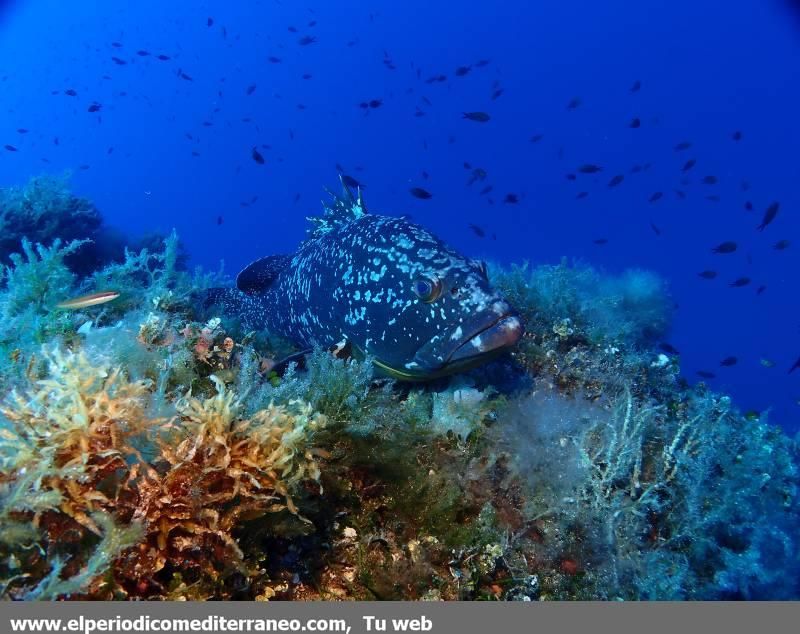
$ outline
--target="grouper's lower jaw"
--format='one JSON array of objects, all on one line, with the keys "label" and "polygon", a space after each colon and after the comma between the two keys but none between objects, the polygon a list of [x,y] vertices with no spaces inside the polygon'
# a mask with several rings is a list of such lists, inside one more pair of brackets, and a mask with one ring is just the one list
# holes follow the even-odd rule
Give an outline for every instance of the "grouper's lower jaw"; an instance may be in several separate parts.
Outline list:
[{"label": "grouper's lower jaw", "polygon": [[505,315],[475,334],[452,351],[447,359],[440,366],[431,368],[419,367],[394,367],[378,359],[374,359],[374,364],[381,372],[395,379],[409,381],[427,381],[465,371],[487,362],[513,347],[520,339],[524,331],[521,320],[515,315]]},{"label": "grouper's lower jaw", "polygon": [[447,361],[448,365],[468,360],[498,351],[501,352],[516,344],[522,336],[524,329],[521,321],[517,315],[507,315],[475,334],[453,351]]}]

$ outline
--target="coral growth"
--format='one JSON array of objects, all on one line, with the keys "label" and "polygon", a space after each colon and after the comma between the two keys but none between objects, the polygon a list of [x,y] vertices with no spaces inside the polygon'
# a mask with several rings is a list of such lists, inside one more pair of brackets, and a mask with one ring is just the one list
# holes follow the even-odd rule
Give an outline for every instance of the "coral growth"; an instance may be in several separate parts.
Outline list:
[{"label": "coral growth", "polygon": [[[149,596],[180,576],[193,574],[206,592],[231,574],[253,575],[233,534],[247,521],[284,510],[299,516],[290,491],[306,480],[319,481],[318,452],[308,444],[315,431],[324,425],[324,418],[304,403],[294,402],[288,407],[271,405],[246,419],[238,417],[240,404],[218,379],[216,395],[202,400],[188,395],[175,403],[176,417],[166,420],[148,418],[145,411],[150,385],[127,380],[122,372],[82,353],[63,353],[57,350],[46,353],[46,374],[26,393],[11,392],[0,410],[6,421],[0,445],[0,488],[2,505],[0,539],[6,560],[26,569],[27,574],[14,576],[7,570],[6,592],[17,598],[53,598],[86,593],[98,599],[119,596]],[[83,546],[100,541],[88,552]]]},{"label": "coral growth", "polygon": [[96,238],[102,222],[99,212],[89,200],[72,195],[69,189],[67,176],[56,178],[43,176],[33,178],[22,188],[0,189],[0,262],[7,264],[11,255],[20,251],[23,240],[35,243],[50,244],[56,239],[66,242]]}]

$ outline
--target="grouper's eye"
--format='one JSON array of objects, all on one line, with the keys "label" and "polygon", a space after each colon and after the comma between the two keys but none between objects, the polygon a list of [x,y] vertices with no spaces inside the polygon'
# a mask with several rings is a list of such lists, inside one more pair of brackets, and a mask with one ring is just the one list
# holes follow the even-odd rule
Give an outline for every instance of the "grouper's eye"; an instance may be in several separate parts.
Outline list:
[{"label": "grouper's eye", "polygon": [[424,278],[421,278],[413,282],[413,292],[424,302],[431,303],[437,300],[441,294],[442,290],[442,285],[440,280],[436,277],[428,277]]}]

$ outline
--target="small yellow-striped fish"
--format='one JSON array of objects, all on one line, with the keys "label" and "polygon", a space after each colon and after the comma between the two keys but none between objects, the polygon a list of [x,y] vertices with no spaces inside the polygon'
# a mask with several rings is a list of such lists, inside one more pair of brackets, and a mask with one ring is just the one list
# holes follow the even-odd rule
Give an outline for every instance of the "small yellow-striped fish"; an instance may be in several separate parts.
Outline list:
[{"label": "small yellow-striped fish", "polygon": [[78,309],[103,304],[112,301],[120,296],[120,292],[116,291],[102,291],[95,293],[84,295],[61,302],[55,306],[60,309]]}]

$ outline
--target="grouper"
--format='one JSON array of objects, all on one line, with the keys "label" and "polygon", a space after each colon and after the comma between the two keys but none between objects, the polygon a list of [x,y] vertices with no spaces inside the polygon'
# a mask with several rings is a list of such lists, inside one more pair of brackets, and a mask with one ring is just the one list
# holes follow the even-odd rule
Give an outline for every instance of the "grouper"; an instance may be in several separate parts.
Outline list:
[{"label": "grouper", "polygon": [[324,215],[310,219],[314,226],[294,254],[264,256],[245,267],[236,278],[237,290],[226,294],[225,309],[235,311],[249,328],[264,328],[291,341],[302,348],[349,346],[354,356],[371,359],[380,372],[400,380],[427,380],[459,372],[482,363],[511,348],[523,334],[523,323],[508,302],[490,286],[485,263],[463,256],[422,227],[404,218],[367,213],[360,189],[354,192],[342,182],[343,192],[324,205]]}]

